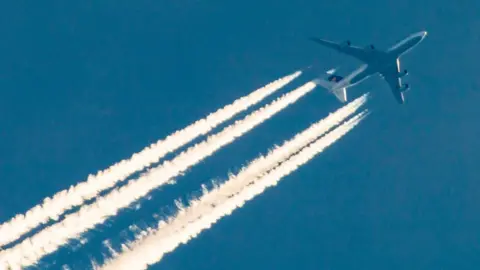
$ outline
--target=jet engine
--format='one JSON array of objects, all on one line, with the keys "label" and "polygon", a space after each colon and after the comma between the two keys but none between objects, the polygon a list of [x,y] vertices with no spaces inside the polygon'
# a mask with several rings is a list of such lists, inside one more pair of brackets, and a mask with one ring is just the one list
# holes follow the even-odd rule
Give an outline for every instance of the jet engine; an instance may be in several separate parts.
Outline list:
[{"label": "jet engine", "polygon": [[401,78],[407,75],[408,75],[408,70],[405,69],[404,71],[398,74],[398,77]]},{"label": "jet engine", "polygon": [[404,93],[410,90],[410,88],[409,84],[405,84],[401,86],[399,90],[399,91]]},{"label": "jet engine", "polygon": [[351,46],[351,43],[348,39],[346,42],[345,40],[342,44],[343,47],[347,47]]}]

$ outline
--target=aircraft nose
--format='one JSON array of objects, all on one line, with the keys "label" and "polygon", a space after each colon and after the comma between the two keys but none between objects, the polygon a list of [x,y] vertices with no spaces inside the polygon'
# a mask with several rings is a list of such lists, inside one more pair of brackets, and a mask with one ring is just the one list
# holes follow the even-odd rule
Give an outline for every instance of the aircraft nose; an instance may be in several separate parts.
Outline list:
[{"label": "aircraft nose", "polygon": [[422,37],[425,38],[427,36],[428,32],[427,31],[423,31],[422,33]]}]

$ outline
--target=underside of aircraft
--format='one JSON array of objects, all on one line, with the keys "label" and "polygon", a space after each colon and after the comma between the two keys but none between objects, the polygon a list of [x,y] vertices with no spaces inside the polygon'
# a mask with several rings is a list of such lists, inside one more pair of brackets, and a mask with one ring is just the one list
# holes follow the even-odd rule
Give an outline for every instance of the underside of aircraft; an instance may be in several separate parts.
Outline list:
[{"label": "underside of aircraft", "polygon": [[[408,74],[408,70],[400,71],[400,57],[404,54],[409,51],[424,39],[427,34],[426,30],[411,35],[396,44],[387,50],[378,50],[373,44],[362,47],[353,46],[350,40],[339,43],[317,38],[310,39],[321,45],[335,50],[339,52],[353,57],[363,62],[363,65],[345,77],[332,74],[325,80],[321,79],[318,83],[335,94],[340,101],[346,102],[346,89],[355,85],[375,74],[379,74],[387,83],[391,91],[398,103],[402,104],[405,102],[404,95],[410,88],[409,84],[402,84],[402,78]],[[339,94],[342,98],[336,95]],[[345,96],[345,101],[342,100]]]}]

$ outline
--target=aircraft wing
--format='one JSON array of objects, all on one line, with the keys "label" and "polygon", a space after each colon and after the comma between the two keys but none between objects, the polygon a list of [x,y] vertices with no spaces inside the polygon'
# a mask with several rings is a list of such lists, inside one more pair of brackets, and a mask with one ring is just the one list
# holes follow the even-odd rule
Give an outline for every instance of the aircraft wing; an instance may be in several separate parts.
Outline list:
[{"label": "aircraft wing", "polygon": [[392,65],[390,66],[386,69],[380,72],[380,74],[387,83],[389,86],[394,96],[398,103],[403,104],[404,102],[404,96],[402,91],[401,90],[402,85],[401,80],[401,79],[398,75],[400,71],[399,68],[399,61],[397,61],[396,65]]},{"label": "aircraft wing", "polygon": [[335,50],[341,53],[351,56],[360,60],[364,62],[369,62],[370,59],[372,59],[372,53],[376,50],[367,49],[349,45],[349,42],[342,44],[322,39],[316,38],[312,37],[314,38],[309,38],[313,41],[325,47],[327,47]]}]

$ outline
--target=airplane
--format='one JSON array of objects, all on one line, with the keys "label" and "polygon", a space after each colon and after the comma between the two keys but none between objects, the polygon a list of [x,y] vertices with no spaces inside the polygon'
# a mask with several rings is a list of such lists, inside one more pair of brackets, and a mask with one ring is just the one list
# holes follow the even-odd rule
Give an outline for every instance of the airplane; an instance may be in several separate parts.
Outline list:
[{"label": "airplane", "polygon": [[348,40],[342,43],[338,43],[323,39],[312,37],[311,40],[321,45],[335,50],[339,52],[353,57],[364,63],[360,67],[344,78],[338,75],[329,78],[335,83],[329,85],[328,90],[334,93],[340,93],[345,92],[344,96],[346,100],[346,88],[356,85],[373,75],[379,74],[388,84],[398,104],[405,104],[404,93],[410,89],[409,84],[402,84],[401,78],[409,74],[406,69],[400,73],[400,57],[417,45],[427,36],[427,31],[421,31],[407,37],[390,48],[386,50],[377,50],[374,45],[370,45],[363,48],[351,45],[351,42]]}]

